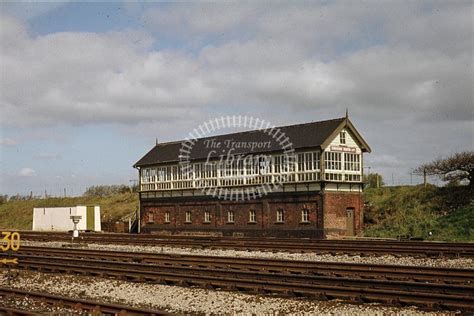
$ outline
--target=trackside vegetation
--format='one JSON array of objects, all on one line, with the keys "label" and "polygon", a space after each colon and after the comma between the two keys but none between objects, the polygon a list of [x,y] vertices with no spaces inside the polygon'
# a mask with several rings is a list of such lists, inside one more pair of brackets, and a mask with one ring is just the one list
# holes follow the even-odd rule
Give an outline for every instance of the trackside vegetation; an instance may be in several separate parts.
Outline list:
[{"label": "trackside vegetation", "polygon": [[[470,186],[450,186],[442,187],[417,185],[419,186],[406,186],[374,188],[367,188],[364,193],[365,208],[364,206],[364,236],[397,238],[399,236],[422,238],[426,240],[461,241],[474,241],[474,211],[473,192]],[[83,196],[62,198],[52,197],[45,198],[23,197],[15,197],[5,198],[0,201],[0,229],[8,229],[29,230],[32,226],[32,211],[34,207],[51,207],[85,205],[101,205],[102,222],[115,222],[137,209],[138,205],[138,196],[125,186],[90,187]]]},{"label": "trackside vegetation", "polygon": [[373,188],[366,189],[364,193],[365,206],[364,215],[365,226],[364,235],[374,237],[388,237],[393,238],[402,237],[422,238],[426,240],[460,241],[474,241],[474,211],[473,192],[470,186],[454,186],[438,187],[430,185],[408,186]]},{"label": "trackside vegetation", "polygon": [[123,217],[135,211],[138,205],[138,195],[129,191],[115,192],[108,195],[103,194],[97,195],[87,194],[87,196],[58,198],[59,197],[37,198],[15,199],[10,199],[6,202],[0,203],[0,229],[6,229],[29,230],[32,228],[32,218],[33,208],[38,207],[61,207],[83,205],[99,205],[101,208],[101,222],[114,222],[119,220]]}]

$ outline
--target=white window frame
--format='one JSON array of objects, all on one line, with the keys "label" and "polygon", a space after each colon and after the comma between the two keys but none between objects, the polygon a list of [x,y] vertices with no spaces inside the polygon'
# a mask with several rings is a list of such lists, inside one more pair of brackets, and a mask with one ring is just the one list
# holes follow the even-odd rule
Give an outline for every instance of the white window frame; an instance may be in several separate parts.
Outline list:
[{"label": "white window frame", "polygon": [[296,157],[297,159],[298,167],[298,171],[314,171],[319,170],[320,166],[319,165],[320,156],[319,151],[315,151],[313,152],[308,152],[298,153]]},{"label": "white window frame", "polygon": [[211,221],[210,211],[205,211],[204,214],[204,223],[210,223]]},{"label": "white window frame", "polygon": [[307,209],[303,209],[301,212],[301,222],[303,223],[307,223],[311,222],[309,220],[309,210]]},{"label": "white window frame", "polygon": [[157,178],[158,182],[165,182],[166,180],[166,173],[164,168],[160,167],[159,169],[158,167]]},{"label": "white window frame", "polygon": [[170,212],[168,211],[165,212],[165,217],[164,222],[166,223],[170,223]]},{"label": "white window frame", "polygon": [[256,223],[256,211],[254,210],[250,210],[249,213],[249,222],[252,223]]},{"label": "white window frame", "polygon": [[191,211],[186,211],[185,216],[186,216],[185,221],[187,223],[192,223],[192,216]]},{"label": "white window frame", "polygon": [[148,212],[148,223],[154,223],[154,212]]},{"label": "white window frame", "polygon": [[275,174],[279,174],[281,173],[283,168],[282,167],[281,165],[282,157],[283,156],[277,155],[275,157],[274,155],[272,162],[274,166],[274,172]]},{"label": "white window frame", "polygon": [[235,220],[234,211],[228,211],[227,214],[227,222],[230,223],[234,223]]},{"label": "white window frame", "polygon": [[314,162],[313,160],[314,166],[314,170],[320,170],[320,151],[315,151],[317,152],[313,152],[314,158]]},{"label": "white window frame", "polygon": [[297,159],[298,172],[299,171],[304,171],[305,169],[305,154],[303,153],[298,153],[296,157]]},{"label": "white window frame", "polygon": [[149,168],[145,168],[142,173],[142,183],[150,183],[151,181],[151,169]]},{"label": "white window frame", "polygon": [[360,171],[360,167],[361,165],[360,160],[361,162],[361,155],[359,154],[345,153],[344,156],[344,169],[347,171]]},{"label": "white window frame", "polygon": [[[297,152],[294,156],[280,155],[263,155],[251,156],[246,159],[235,160],[230,165],[225,162],[196,163],[190,164],[190,170],[186,170],[181,166],[177,165],[159,166],[151,168],[144,168],[140,171],[142,190],[167,190],[222,186],[236,186],[276,182],[282,180],[280,174],[288,175],[282,181],[288,182],[301,181],[318,181],[320,175],[316,172],[322,169],[321,160],[323,151],[314,151]],[[344,171],[344,154],[339,161],[332,161],[342,153],[332,152],[327,152],[328,158],[326,162],[330,168],[325,168],[329,171]],[[362,162],[362,157],[359,158],[360,169]],[[342,169],[333,169],[340,166]]]},{"label": "white window frame", "polygon": [[284,221],[284,210],[282,209],[278,209],[276,215],[276,222],[279,223],[283,223]]},{"label": "white window frame", "polygon": [[343,174],[341,173],[326,172],[325,175],[325,180],[330,181],[342,181],[343,179]]},{"label": "white window frame", "polygon": [[314,170],[314,156],[313,152],[306,152],[308,153],[304,153],[304,167],[305,171],[310,171]]},{"label": "white window frame", "polygon": [[331,170],[342,171],[342,159],[343,157],[341,152],[336,152],[326,151],[325,154],[325,170]]},{"label": "white window frame", "polygon": [[266,155],[260,155],[262,156],[257,156],[258,158],[258,174],[262,175],[266,175],[270,173],[271,161],[270,157]]},{"label": "white window frame", "polygon": [[341,131],[339,137],[340,135],[340,144],[346,144],[346,133],[345,131]]},{"label": "white window frame", "polygon": [[361,175],[359,174],[346,174],[345,176],[345,180],[347,181],[356,182],[360,182],[361,180]]}]

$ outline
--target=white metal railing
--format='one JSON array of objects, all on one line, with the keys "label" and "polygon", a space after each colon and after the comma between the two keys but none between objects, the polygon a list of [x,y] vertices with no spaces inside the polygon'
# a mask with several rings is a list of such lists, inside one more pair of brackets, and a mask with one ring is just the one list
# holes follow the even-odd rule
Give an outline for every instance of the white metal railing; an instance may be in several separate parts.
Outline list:
[{"label": "white metal railing", "polygon": [[[343,170],[346,165],[344,155],[340,153],[332,153],[334,157],[327,157],[333,159],[339,159],[336,164],[331,164],[326,161],[321,161],[321,155],[318,151],[299,153],[294,156],[298,157],[292,162],[285,161],[281,155],[275,155],[270,157],[267,164],[260,161],[232,165],[228,167],[215,163],[196,163],[191,165],[190,172],[182,172],[179,165],[146,168],[142,170],[140,191],[159,191],[221,187],[242,187],[253,185],[283,183],[302,183],[322,181],[348,182],[357,183],[362,181],[362,174],[361,170]],[[320,165],[326,165],[330,168],[337,167],[337,169],[327,169],[321,172]],[[361,157],[355,160],[360,169]],[[350,169],[354,167],[351,163]]]},{"label": "white metal railing", "polygon": [[283,183],[300,183],[315,182],[323,180],[328,181],[343,182],[358,183],[362,181],[362,174],[360,173],[331,172],[323,173],[321,177],[321,171],[312,171],[296,172],[288,174],[282,174],[262,175],[240,178],[239,176],[233,177],[220,177],[205,179],[181,180],[157,183],[147,183],[141,184],[141,191],[161,191],[187,189],[199,189],[217,187],[234,187],[265,184],[264,183],[274,184],[278,182]]}]

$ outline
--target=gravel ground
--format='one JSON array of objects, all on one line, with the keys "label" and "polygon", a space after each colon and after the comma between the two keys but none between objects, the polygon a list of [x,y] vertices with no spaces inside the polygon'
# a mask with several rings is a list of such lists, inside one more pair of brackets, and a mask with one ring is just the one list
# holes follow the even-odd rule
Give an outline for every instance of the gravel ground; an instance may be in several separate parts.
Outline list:
[{"label": "gravel ground", "polygon": [[0,296],[0,306],[3,307],[14,308],[14,309],[30,311],[31,312],[46,315],[84,315],[84,312],[71,309],[57,307],[51,306],[45,303],[38,300],[32,299],[28,297],[21,297],[23,298],[15,297],[4,297]]},{"label": "gravel ground", "polygon": [[[313,253],[296,253],[276,252],[246,251],[210,249],[198,249],[188,248],[166,247],[103,244],[89,244],[88,249],[124,251],[152,253],[167,253],[193,255],[224,256],[230,257],[261,258],[267,258],[293,260],[299,260],[319,262],[325,261],[328,262],[348,262],[374,264],[386,264],[416,266],[425,266],[434,267],[453,268],[474,269],[474,259],[470,258],[440,258],[436,259],[426,258],[398,257],[389,255],[379,256],[355,256],[347,255],[320,255]],[[28,246],[61,247],[66,243],[62,242],[44,242],[22,241],[22,245]]]},{"label": "gravel ground", "polygon": [[[57,275],[26,271],[20,271],[20,276],[12,283],[11,287],[35,291],[42,291],[86,299],[92,299],[165,310],[176,313],[182,313],[194,315],[214,315],[218,314],[235,315],[455,315],[455,313],[439,312],[424,312],[413,307],[405,308],[386,307],[376,304],[353,305],[337,301],[320,302],[303,299],[290,299],[274,297],[268,297],[195,288],[188,288],[113,280],[108,280],[85,276]],[[7,286],[6,282],[0,277],[0,286]]]}]

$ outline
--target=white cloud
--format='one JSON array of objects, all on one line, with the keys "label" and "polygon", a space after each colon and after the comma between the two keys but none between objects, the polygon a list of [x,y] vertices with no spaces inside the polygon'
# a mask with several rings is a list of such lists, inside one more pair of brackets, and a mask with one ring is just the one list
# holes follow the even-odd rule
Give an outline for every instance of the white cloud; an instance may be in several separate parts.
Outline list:
[{"label": "white cloud", "polygon": [[[193,54],[180,50],[152,50],[152,39],[149,34],[129,30],[109,33],[58,33],[34,37],[27,35],[25,26],[12,18],[1,19],[3,24],[0,69],[10,75],[0,78],[0,109],[4,125],[126,123],[182,121],[186,117],[201,117],[203,113],[219,106],[232,106],[237,110],[256,105],[268,109],[278,106],[290,106],[296,111],[317,108],[322,112],[349,107],[353,113],[363,113],[373,119],[389,116],[429,120],[472,120],[472,47],[466,44],[472,36],[470,30],[471,22],[464,3],[453,4],[442,13],[415,3],[360,6],[345,3],[290,5],[284,4],[276,5],[200,4],[188,5],[176,4],[153,9],[144,14],[144,18],[159,42],[163,34],[177,37],[190,36],[203,42],[194,45]],[[449,49],[452,37],[463,40],[463,44]],[[405,23],[398,23],[402,15]]]},{"label": "white cloud", "polygon": [[18,141],[15,140],[10,138],[2,138],[4,139],[0,139],[0,145],[9,146],[14,146],[18,144]]},{"label": "white cloud", "polygon": [[[1,71],[10,75],[0,78],[0,107],[3,123],[7,125],[55,124],[63,122],[75,124],[111,122],[128,123],[151,120],[164,120],[194,113],[192,109],[209,102],[209,87],[205,86],[199,73],[200,65],[185,55],[177,53],[157,52],[144,53],[142,44],[150,39],[142,34],[131,32],[129,36],[115,33],[98,34],[88,33],[58,33],[34,38],[17,36],[18,28],[10,27],[12,33],[2,37],[2,54],[0,64]],[[139,45],[132,44],[143,38]]]},{"label": "white cloud", "polygon": [[[21,143],[55,140],[60,145],[73,136],[60,132],[65,125],[108,124],[122,127],[123,134],[150,139],[150,147],[157,135],[161,141],[183,138],[189,130],[200,122],[222,114],[245,114],[261,117],[276,124],[294,123],[342,116],[348,107],[352,119],[374,150],[366,162],[378,172],[403,172],[442,153],[472,147],[473,132],[472,91],[473,82],[472,65],[472,3],[468,1],[444,2],[412,2],[354,3],[344,2],[307,3],[297,2],[272,4],[264,3],[174,3],[159,5],[143,14],[144,31],[126,30],[105,33],[65,32],[33,36],[25,23],[6,16],[0,17],[0,124],[4,127],[24,128]],[[55,158],[53,153],[41,153],[36,158]],[[135,15],[141,6],[127,3]],[[48,180],[34,177],[40,187]],[[18,179],[30,182],[34,179]]]},{"label": "white cloud", "polygon": [[22,177],[32,177],[36,175],[36,174],[35,170],[31,168],[25,167],[26,168],[22,168],[19,172],[18,175]]},{"label": "white cloud", "polygon": [[221,43],[237,37],[244,40],[255,39],[271,39],[279,45],[283,42],[308,48],[331,59],[344,53],[377,44],[415,48],[425,50],[437,50],[452,54],[472,49],[472,3],[468,1],[444,2],[379,2],[353,3],[345,1],[334,1],[325,3],[283,2],[269,4],[265,3],[206,2],[184,3],[150,9],[143,14],[143,20],[157,38],[178,38],[194,46],[198,43],[214,42]]}]

